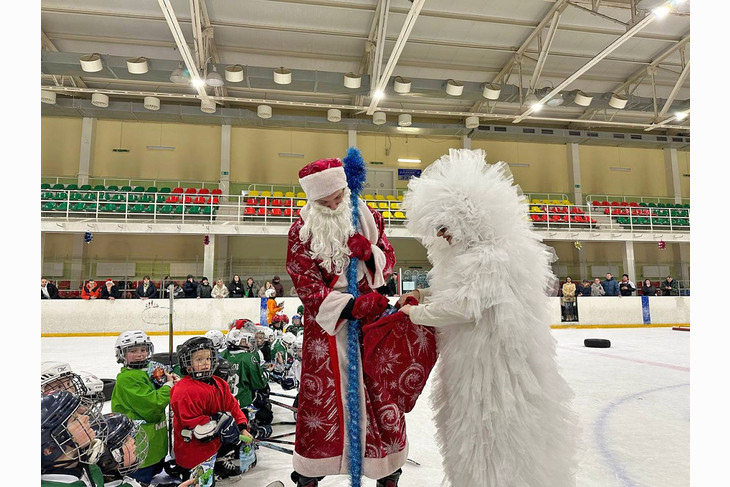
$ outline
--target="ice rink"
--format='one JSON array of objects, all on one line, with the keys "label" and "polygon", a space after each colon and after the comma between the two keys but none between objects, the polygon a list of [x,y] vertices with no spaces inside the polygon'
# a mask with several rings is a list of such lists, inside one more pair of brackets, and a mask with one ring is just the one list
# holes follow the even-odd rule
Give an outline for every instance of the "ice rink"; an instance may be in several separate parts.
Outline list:
[{"label": "ice rink", "polygon": [[[576,483],[580,487],[677,487],[690,485],[690,333],[666,328],[620,328],[614,329],[553,329],[560,368],[575,392],[574,408],[580,416],[581,425]],[[410,445],[409,458],[420,465],[409,462],[403,468],[400,487],[438,487],[443,477],[440,454],[433,437],[428,384],[414,410],[407,415],[408,436]],[[41,361],[56,360],[70,363],[74,371],[89,371],[101,378],[115,378],[119,368],[114,359],[114,337],[51,338],[41,338]],[[231,486],[264,487],[269,481],[280,480],[290,487],[291,455],[261,447],[258,451],[258,465]],[[612,341],[611,349],[584,348],[584,338],[606,338]],[[331,476],[320,482],[321,487],[349,486],[348,476]],[[167,336],[153,336],[156,353],[169,351]],[[289,421],[293,419],[290,411],[274,405],[275,421]],[[274,435],[294,431],[294,426],[274,426]],[[183,335],[174,337],[174,347],[190,337]],[[376,485],[374,480],[364,479],[362,485],[368,487]],[[272,384],[272,391],[282,392],[278,384]],[[108,412],[111,404],[107,401],[104,412]],[[290,399],[274,398],[290,403]]]}]

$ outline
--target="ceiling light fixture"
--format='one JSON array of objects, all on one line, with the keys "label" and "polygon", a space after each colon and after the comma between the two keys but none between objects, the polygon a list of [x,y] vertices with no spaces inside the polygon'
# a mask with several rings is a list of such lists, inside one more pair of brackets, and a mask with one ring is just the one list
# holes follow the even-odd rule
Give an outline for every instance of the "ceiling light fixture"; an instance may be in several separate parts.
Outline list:
[{"label": "ceiling light fixture", "polygon": [[224,86],[225,83],[222,76],[218,73],[215,65],[213,65],[212,71],[208,72],[205,82],[208,86],[213,87],[219,87]]},{"label": "ceiling light fixture", "polygon": [[292,77],[291,71],[283,67],[281,67],[274,70],[274,82],[278,84],[285,85],[291,83]]},{"label": "ceiling light fixture", "polygon": [[465,119],[465,124],[466,128],[471,129],[477,128],[479,125],[479,117],[475,116],[470,116]]},{"label": "ceiling light fixture", "polygon": [[460,96],[463,92],[463,84],[459,82],[452,79],[448,79],[446,83],[446,93],[452,96]]},{"label": "ceiling light fixture", "polygon": [[207,103],[205,100],[201,100],[201,104],[200,108],[202,112],[211,114],[216,112],[216,105],[214,101],[210,99]]},{"label": "ceiling light fixture", "polygon": [[93,93],[91,99],[91,104],[97,107],[104,108],[108,107],[109,103],[109,98],[106,94],[100,93]]},{"label": "ceiling light fixture", "polygon": [[375,112],[373,115],[373,124],[377,125],[381,125],[386,123],[386,116],[385,112]]},{"label": "ceiling light fixture", "polygon": [[355,89],[360,88],[361,84],[361,76],[357,74],[351,72],[344,75],[344,86],[351,89]]},{"label": "ceiling light fixture", "polygon": [[412,123],[412,118],[410,114],[407,114],[403,113],[405,114],[400,114],[398,117],[398,125],[402,127],[409,127]]},{"label": "ceiling light fixture", "polygon": [[381,90],[375,90],[372,95],[374,99],[379,100],[385,97],[385,92]]},{"label": "ceiling light fixture", "polygon": [[394,79],[394,92],[402,94],[409,93],[411,88],[411,80],[399,76]]},{"label": "ceiling light fixture", "polygon": [[627,98],[622,96],[615,93],[612,93],[612,95],[609,101],[609,105],[614,108],[617,109],[622,109],[626,106],[627,102]]},{"label": "ceiling light fixture", "polygon": [[341,111],[338,109],[329,109],[327,112],[327,120],[334,123],[342,121],[341,120]]},{"label": "ceiling light fixture", "polygon": [[574,103],[580,106],[586,107],[590,105],[592,101],[593,97],[579,90],[575,93]]},{"label": "ceiling light fixture", "polygon": [[264,119],[268,119],[272,117],[272,110],[271,106],[265,105],[259,105],[257,108],[257,113],[258,117]]},{"label": "ceiling light fixture", "polygon": [[675,120],[680,121],[685,119],[688,115],[686,111],[679,111],[675,113]]},{"label": "ceiling light fixture", "polygon": [[532,110],[536,112],[541,110],[542,109],[542,105],[539,101],[537,97],[534,93],[529,93],[525,98],[525,104],[531,108]]},{"label": "ceiling light fixture", "polygon": [[499,98],[501,91],[501,86],[495,83],[489,83],[484,86],[483,91],[483,97],[492,100],[496,100]]},{"label": "ceiling light fixture", "polygon": [[85,55],[80,57],[80,63],[83,71],[88,72],[95,72],[102,71],[103,67],[100,54],[96,53]]},{"label": "ceiling light fixture", "polygon": [[129,73],[134,74],[144,74],[148,72],[148,67],[147,58],[143,57],[139,57],[135,58],[127,58],[127,66]]},{"label": "ceiling light fixture", "polygon": [[183,67],[182,63],[179,63],[179,67],[172,71],[170,77],[170,81],[177,84],[186,84],[190,82],[190,78],[189,74]]},{"label": "ceiling light fixture", "polygon": [[244,77],[243,66],[238,64],[234,65],[225,67],[225,79],[230,82],[239,82],[243,81]]},{"label": "ceiling light fixture", "polygon": [[402,163],[416,163],[420,164],[421,163],[421,159],[415,158],[399,158],[398,157],[397,162]]},{"label": "ceiling light fixture", "polygon": [[144,98],[144,102],[143,104],[144,108],[148,109],[149,110],[156,111],[160,109],[160,101],[157,97],[148,96]]},{"label": "ceiling light fixture", "polygon": [[192,87],[199,88],[204,87],[206,84],[205,80],[199,77],[196,77],[198,78],[193,79],[191,83],[194,86]]},{"label": "ceiling light fixture", "polygon": [[46,90],[42,90],[41,93],[41,99],[42,103],[51,104],[56,104],[56,92]]},{"label": "ceiling light fixture", "polygon": [[666,17],[670,12],[669,6],[663,5],[652,10],[653,15],[658,19],[660,19]]}]

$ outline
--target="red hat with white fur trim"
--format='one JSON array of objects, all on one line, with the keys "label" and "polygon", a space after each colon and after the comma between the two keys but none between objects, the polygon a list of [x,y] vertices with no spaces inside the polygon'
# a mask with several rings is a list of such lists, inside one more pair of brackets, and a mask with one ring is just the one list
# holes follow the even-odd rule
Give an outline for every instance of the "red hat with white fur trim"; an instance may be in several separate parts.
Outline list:
[{"label": "red hat with white fur trim", "polygon": [[302,188],[310,201],[315,201],[330,195],[338,190],[347,187],[347,182],[343,164],[339,159],[331,158],[318,160],[310,163],[300,170],[299,175],[299,181]]}]

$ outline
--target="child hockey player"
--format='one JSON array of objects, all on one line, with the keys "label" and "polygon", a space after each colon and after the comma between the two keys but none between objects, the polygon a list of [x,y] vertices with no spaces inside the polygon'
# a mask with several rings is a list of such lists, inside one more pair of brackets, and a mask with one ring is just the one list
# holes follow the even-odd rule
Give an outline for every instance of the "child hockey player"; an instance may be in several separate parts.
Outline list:
[{"label": "child hockey player", "polygon": [[241,442],[239,436],[251,439],[245,414],[241,410],[227,383],[219,377],[212,375],[216,359],[216,350],[211,340],[205,337],[193,337],[184,342],[178,349],[178,359],[184,376],[171,392],[170,406],[173,412],[174,452],[177,465],[187,469],[194,475],[197,467],[212,463],[216,480],[240,477],[243,468],[249,469],[255,465],[255,453],[252,463],[245,467],[239,463],[239,449]]},{"label": "child hockey player", "polygon": [[[229,379],[229,385],[240,406],[246,413],[249,419],[256,419],[256,426],[269,425],[273,418],[271,407],[268,403],[268,375],[261,366],[260,358],[256,350],[255,335],[249,331],[233,329],[227,334],[226,341],[228,348],[221,354],[231,365],[231,373]],[[266,434],[266,429],[259,431],[257,427],[251,430],[257,438]]]},{"label": "child hockey player", "polygon": [[283,303],[277,303],[275,297],[276,299],[276,292],[273,288],[266,291],[267,305],[267,322],[270,326],[272,325],[274,316],[281,311],[282,311],[284,306]]},{"label": "child hockey player", "polygon": [[270,328],[265,326],[257,325],[255,333],[256,347],[258,351],[261,364],[264,364],[270,362],[271,358],[270,339],[273,338],[273,330]]},{"label": "child hockey player", "polygon": [[103,417],[108,429],[108,433],[105,450],[100,457],[97,463],[103,474],[106,487],[139,487],[139,482],[125,475],[136,470],[141,462],[147,457],[148,441],[146,433],[125,415],[120,413],[107,413]]},{"label": "child hockey player", "polygon": [[95,464],[104,450],[104,443],[107,433],[106,424],[98,411],[86,408],[83,404],[81,398],[67,391],[62,390],[41,395],[41,487],[68,486],[103,487],[104,483],[101,471]]},{"label": "child hockey player", "polygon": [[287,325],[284,330],[286,332],[290,332],[296,336],[299,332],[299,331],[303,330],[303,326],[301,316],[297,314],[292,316],[291,320],[291,324]]},{"label": "child hockey player", "polygon": [[41,363],[41,394],[47,394],[61,390],[67,391],[75,395],[79,396],[86,407],[90,407],[95,409],[97,413],[101,412],[104,401],[103,393],[98,393],[98,387],[94,386],[93,391],[86,385],[84,377],[72,371],[70,366],[67,362],[50,361]]},{"label": "child hockey player", "polygon": [[111,395],[111,411],[124,414],[134,421],[143,420],[142,428],[146,431],[149,442],[148,454],[137,470],[129,475],[143,485],[149,485],[155,475],[163,470],[168,448],[168,439],[166,409],[170,399],[170,393],[174,383],[179,381],[179,377],[163,369],[166,381],[160,388],[155,387],[146,369],[154,352],[154,346],[146,333],[140,330],[132,330],[121,333],[116,341],[115,348],[117,362],[123,365],[116,379],[116,384]]}]

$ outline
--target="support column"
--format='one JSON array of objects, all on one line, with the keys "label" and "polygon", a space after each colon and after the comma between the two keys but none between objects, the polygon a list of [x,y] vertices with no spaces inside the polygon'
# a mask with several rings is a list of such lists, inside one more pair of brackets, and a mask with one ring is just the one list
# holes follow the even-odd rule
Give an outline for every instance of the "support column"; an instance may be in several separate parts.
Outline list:
[{"label": "support column", "polygon": [[348,130],[348,145],[347,149],[350,147],[357,147],[357,131],[355,130]]},{"label": "support column", "polygon": [[586,256],[585,251],[578,251],[579,261],[580,275],[580,279],[586,279],[592,281],[589,275]]},{"label": "support column", "polygon": [[220,168],[219,189],[221,189],[223,195],[230,195],[230,177],[231,155],[230,153],[231,149],[231,125],[221,125],[221,151]]},{"label": "support column", "polygon": [[228,253],[228,246],[229,236],[221,235],[216,238],[216,248],[215,250],[217,255],[215,268],[217,273],[216,277],[223,279],[225,285],[227,286],[232,278],[233,277],[228,267],[226,266]]},{"label": "support column", "polygon": [[690,282],[690,243],[678,243],[679,254],[680,260],[680,270],[681,274],[678,278],[686,283]]},{"label": "support column", "polygon": [[568,172],[572,195],[573,195],[573,203],[576,205],[583,205],[583,198],[581,184],[579,148],[579,144],[575,143],[568,143],[566,146],[567,150]]},{"label": "support column", "polygon": [[204,254],[203,271],[203,275],[208,277],[209,281],[210,282],[216,278],[213,274],[215,261],[214,260],[215,255],[216,237],[215,235],[209,235],[209,244],[204,246]]},{"label": "support column", "polygon": [[674,203],[681,203],[681,194],[680,177],[678,165],[677,152],[676,148],[663,148],[666,180],[668,192],[674,199]]},{"label": "support column", "polygon": [[462,148],[465,149],[471,149],[471,138],[465,135],[463,136],[462,137]]},{"label": "support column", "polygon": [[[623,264],[624,272],[629,275],[629,279],[636,285],[637,281],[637,276],[635,266],[634,244],[633,241],[625,241],[625,248]],[[620,276],[616,276],[617,280],[620,280]]]},{"label": "support column", "polygon": [[85,280],[89,278],[88,269],[84,269],[84,257],[88,244],[84,243],[83,234],[73,234],[73,243],[71,251],[71,262],[69,276],[71,290],[80,290]]},{"label": "support column", "polygon": [[78,185],[80,186],[88,183],[90,174],[93,168],[93,156],[95,137],[96,118],[92,118],[84,117],[82,121],[82,129],[80,150],[78,172]]}]

